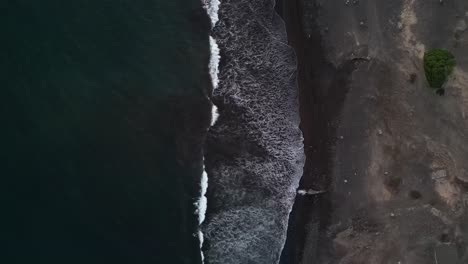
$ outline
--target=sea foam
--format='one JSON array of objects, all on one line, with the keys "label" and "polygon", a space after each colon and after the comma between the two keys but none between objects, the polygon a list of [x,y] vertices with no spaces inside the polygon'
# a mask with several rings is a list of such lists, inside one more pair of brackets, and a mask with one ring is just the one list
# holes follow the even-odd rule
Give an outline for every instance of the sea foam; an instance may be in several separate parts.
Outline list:
[{"label": "sea foam", "polygon": [[[211,55],[210,53],[209,71],[212,83],[213,90],[217,88],[219,81],[218,77],[219,69],[219,63],[220,59],[219,50],[218,46],[214,38],[210,36],[209,40]],[[200,184],[201,190],[201,194],[199,199],[196,204],[197,208],[196,213],[198,213],[199,225],[200,225],[204,222],[206,213],[207,205],[207,201],[206,194],[208,186],[208,177],[207,173],[203,167],[203,171]],[[202,3],[210,18],[212,27],[214,27],[218,19],[218,12],[220,1],[218,0],[202,0]],[[217,108],[213,103],[212,105],[211,127],[214,125],[219,115]],[[200,249],[202,249],[204,238],[203,234],[201,230],[198,230],[198,235],[200,243]],[[202,261],[204,263],[204,257],[203,252],[204,251],[200,250]]]},{"label": "sea foam", "polygon": [[220,2],[219,0],[202,0],[203,5],[207,12],[211,20],[212,26],[213,27],[215,26],[219,19],[218,18],[218,13]]},{"label": "sea foam", "polygon": [[219,71],[219,63],[220,59],[219,50],[218,46],[214,38],[210,36],[209,39],[211,54],[209,65],[209,69],[212,82],[214,90],[216,88],[217,88],[219,81],[218,77]]},{"label": "sea foam", "polygon": [[223,66],[219,70],[219,84],[212,94],[212,98],[221,110],[221,116],[214,127],[210,128],[207,136],[205,161],[210,182],[209,197],[210,210],[205,221],[201,227],[205,238],[211,246],[204,251],[207,262],[214,264],[237,264],[242,263],[277,264],[285,242],[289,215],[293,205],[302,172],[304,155],[303,142],[299,128],[299,112],[296,81],[296,60],[294,52],[287,44],[287,37],[284,23],[274,10],[274,0],[256,0],[248,1],[224,0],[219,8],[219,20],[213,33],[217,43],[223,52]]}]

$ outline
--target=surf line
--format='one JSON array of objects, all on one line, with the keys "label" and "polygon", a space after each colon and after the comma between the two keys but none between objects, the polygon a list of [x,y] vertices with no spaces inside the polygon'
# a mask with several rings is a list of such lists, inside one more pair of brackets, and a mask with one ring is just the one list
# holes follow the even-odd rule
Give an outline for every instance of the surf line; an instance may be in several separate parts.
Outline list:
[{"label": "surf line", "polygon": [[[204,221],[207,208],[207,201],[206,194],[208,186],[208,175],[205,169],[205,166],[203,165],[203,171],[200,184],[200,191],[201,191],[199,200],[195,204],[197,208],[196,212],[198,215],[199,225],[198,236],[200,243],[200,251],[202,262],[204,264],[204,257],[202,249],[204,241],[204,237],[201,229],[201,225]],[[219,69],[219,64],[220,58],[218,45],[216,43],[215,39],[211,36],[209,36],[210,51],[209,72],[211,79],[213,88],[213,92],[217,88],[219,81],[218,77]],[[212,27],[213,29],[218,19],[218,13],[220,2],[219,0],[202,0],[203,6],[210,18]],[[217,108],[212,102],[211,121],[210,127],[214,125],[219,115]],[[204,164],[204,156],[203,158],[203,162]]]}]

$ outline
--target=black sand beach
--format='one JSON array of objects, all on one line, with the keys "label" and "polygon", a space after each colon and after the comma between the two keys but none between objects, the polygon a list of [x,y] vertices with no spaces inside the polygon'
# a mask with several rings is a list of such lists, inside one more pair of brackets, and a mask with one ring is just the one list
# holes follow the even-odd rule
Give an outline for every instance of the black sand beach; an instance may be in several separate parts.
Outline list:
[{"label": "black sand beach", "polygon": [[[392,1],[299,1],[279,1],[277,9],[286,22],[290,46],[294,47],[298,60],[298,82],[301,105],[301,122],[307,159],[299,189],[325,192],[297,197],[290,219],[287,242],[280,263],[413,263],[467,263],[467,220],[468,197],[466,186],[467,135],[466,104],[467,67],[466,56],[467,38],[466,34],[467,6],[461,1],[416,1],[412,0]],[[422,56],[425,50],[439,47],[450,49],[459,59],[454,75],[446,84],[448,93],[442,98],[429,91],[422,68]]]},{"label": "black sand beach", "polygon": [[[347,79],[354,67],[352,62],[336,68],[326,60],[320,30],[314,21],[318,13],[318,9],[305,9],[301,1],[277,1],[277,11],[285,21],[287,28],[289,45],[294,48],[298,61],[298,84],[300,104],[301,123],[300,127],[303,133],[306,158],[303,176],[300,183],[299,190],[311,190],[322,192],[315,195],[297,195],[289,223],[288,238],[281,259],[281,263],[299,263],[305,254],[313,258],[317,256],[316,250],[328,250],[327,245],[320,237],[324,235],[322,231],[329,223],[331,208],[330,197],[328,192],[331,182],[330,167],[333,161],[333,149],[336,139],[336,127],[347,90]],[[320,249],[310,248],[306,250],[304,246],[307,240],[316,240],[315,244],[322,242]],[[304,17],[308,17],[312,20],[306,24],[302,21]]]},{"label": "black sand beach", "polygon": [[[4,81],[0,90],[0,170],[1,178],[0,263],[64,263],[201,264],[203,250],[205,264],[464,264],[468,263],[468,54],[468,3],[464,0],[277,0],[223,0],[219,8],[219,20],[213,29],[200,1],[68,1],[5,1],[1,23],[5,28],[0,65]],[[445,95],[441,97],[428,88],[423,65],[424,52],[436,48],[448,49],[455,56],[456,66],[444,86]],[[210,53],[220,47],[219,86],[210,80]],[[208,174],[206,218],[204,222],[200,202],[202,171]],[[202,0],[211,8],[211,18],[216,20],[217,1]],[[212,102],[218,107],[219,119],[214,122]],[[201,235],[202,230],[206,241],[200,249]]]}]

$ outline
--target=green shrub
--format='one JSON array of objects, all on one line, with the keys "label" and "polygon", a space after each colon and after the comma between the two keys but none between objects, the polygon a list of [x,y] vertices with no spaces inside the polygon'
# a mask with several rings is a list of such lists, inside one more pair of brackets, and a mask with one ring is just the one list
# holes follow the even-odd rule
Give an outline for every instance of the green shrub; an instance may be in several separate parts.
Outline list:
[{"label": "green shrub", "polygon": [[429,51],[424,54],[424,67],[426,78],[430,86],[436,90],[439,90],[446,81],[448,77],[452,72],[455,65],[455,59],[453,55],[449,51],[442,49],[434,49]]}]

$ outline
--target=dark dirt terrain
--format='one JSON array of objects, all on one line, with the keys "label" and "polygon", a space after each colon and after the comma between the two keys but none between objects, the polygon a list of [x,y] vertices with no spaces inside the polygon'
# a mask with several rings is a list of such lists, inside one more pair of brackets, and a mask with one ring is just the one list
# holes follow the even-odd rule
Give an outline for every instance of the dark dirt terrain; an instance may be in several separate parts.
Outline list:
[{"label": "dark dirt terrain", "polygon": [[[468,107],[468,35],[466,31],[468,19],[468,5],[467,1],[445,0],[442,4],[437,0],[425,1],[409,0],[387,1],[386,0],[344,1],[295,1],[296,12],[303,18],[299,22],[285,16],[291,45],[295,47],[299,62],[299,86],[301,90],[302,124],[306,145],[310,139],[319,153],[312,155],[306,152],[308,161],[301,187],[327,190],[326,194],[310,195],[310,203],[297,202],[290,222],[291,226],[300,223],[305,227],[290,228],[284,263],[367,263],[371,264],[396,263],[468,263],[468,122],[466,118]],[[432,48],[444,48],[450,50],[457,58],[457,66],[446,86],[446,96],[438,96],[429,89],[423,72],[422,59],[424,51]],[[319,130],[327,134],[323,145],[318,144],[314,130]],[[306,51],[323,49],[324,58],[318,58]],[[355,71],[339,71],[350,61]],[[340,87],[342,76],[346,75],[347,83]],[[316,118],[317,111],[329,115]],[[317,64],[317,59],[322,65],[311,69],[310,65]],[[313,41],[321,41],[319,46],[311,46]],[[315,186],[306,182],[324,183]],[[296,243],[289,241],[295,235]],[[309,103],[329,99],[316,104]],[[295,22],[300,28],[291,26]]]}]

